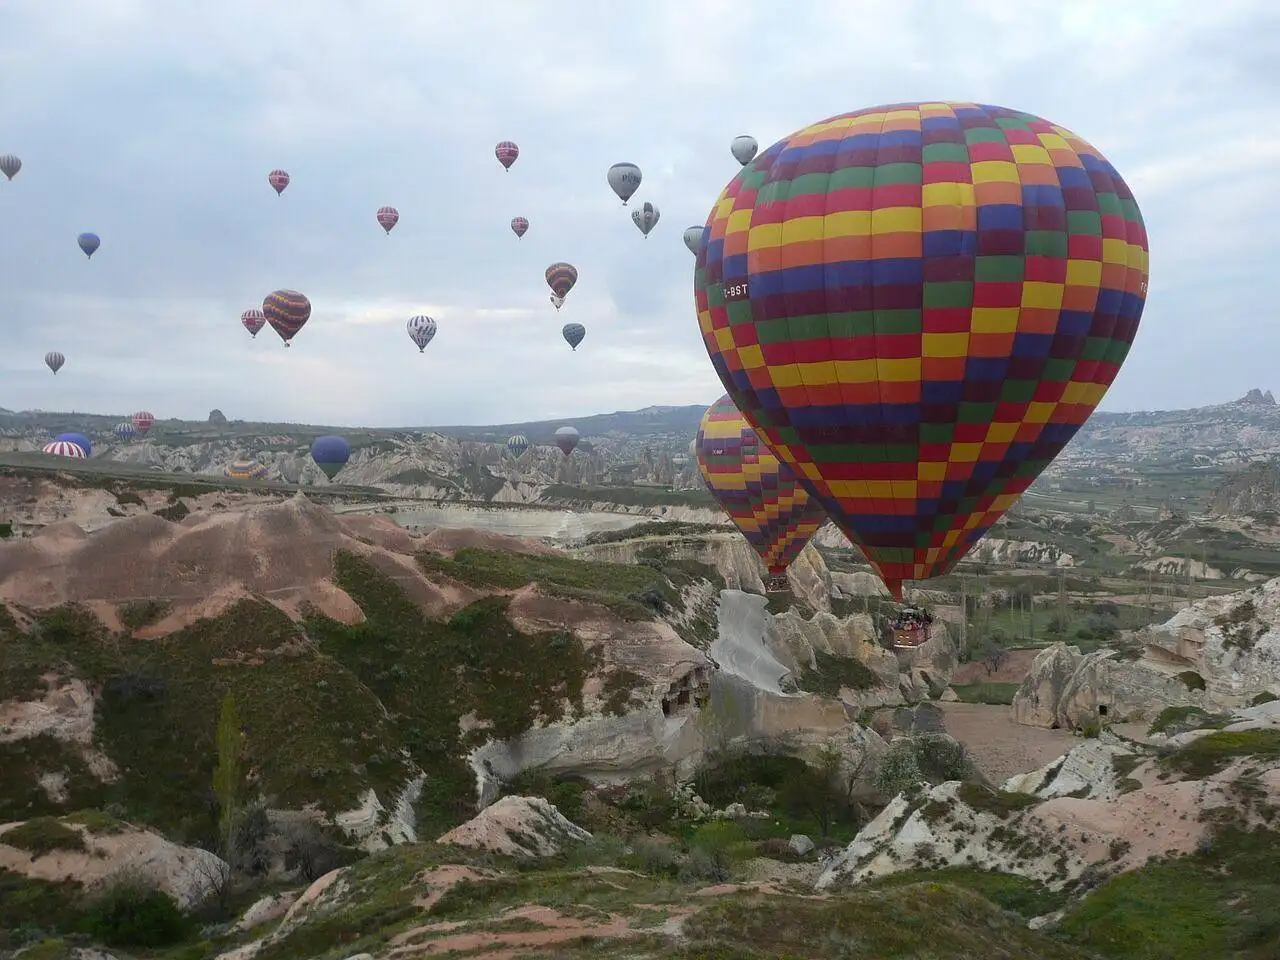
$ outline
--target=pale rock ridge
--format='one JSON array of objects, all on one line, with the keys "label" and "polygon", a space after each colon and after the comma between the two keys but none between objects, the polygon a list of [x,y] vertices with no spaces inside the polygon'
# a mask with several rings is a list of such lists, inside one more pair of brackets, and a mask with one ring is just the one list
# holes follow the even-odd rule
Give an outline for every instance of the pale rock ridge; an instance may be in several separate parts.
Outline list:
[{"label": "pale rock ridge", "polygon": [[563,816],[555,806],[541,797],[511,796],[504,797],[484,809],[474,818],[439,837],[437,843],[482,850],[509,856],[531,858],[556,856],[572,843],[590,840],[592,835]]}]

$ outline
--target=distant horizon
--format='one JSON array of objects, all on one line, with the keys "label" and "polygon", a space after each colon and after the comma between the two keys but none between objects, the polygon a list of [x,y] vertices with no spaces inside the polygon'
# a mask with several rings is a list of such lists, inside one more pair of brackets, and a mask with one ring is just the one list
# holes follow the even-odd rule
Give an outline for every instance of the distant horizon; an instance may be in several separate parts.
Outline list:
[{"label": "distant horizon", "polygon": [[[635,414],[651,409],[678,410],[709,407],[715,400],[704,404],[683,404],[653,403],[634,408],[557,416],[548,416],[516,420],[494,421],[472,423],[404,424],[387,425],[285,420],[262,420],[226,415],[228,423],[259,424],[280,424],[304,427],[332,427],[353,430],[399,431],[434,431],[456,429],[478,429],[586,420],[591,418]],[[1133,409],[1119,410],[1100,406],[1091,416],[1102,414],[1120,415],[1135,413],[1154,413],[1204,409],[1243,401],[1254,389],[1263,395],[1273,392],[1268,387],[1251,387],[1233,398],[1196,406]],[[133,413],[113,412],[101,413],[89,411],[65,410],[13,410],[0,404],[0,411],[9,416],[28,415],[104,417],[127,419]],[[208,412],[202,417],[169,417],[157,415],[156,422],[208,423]]]}]

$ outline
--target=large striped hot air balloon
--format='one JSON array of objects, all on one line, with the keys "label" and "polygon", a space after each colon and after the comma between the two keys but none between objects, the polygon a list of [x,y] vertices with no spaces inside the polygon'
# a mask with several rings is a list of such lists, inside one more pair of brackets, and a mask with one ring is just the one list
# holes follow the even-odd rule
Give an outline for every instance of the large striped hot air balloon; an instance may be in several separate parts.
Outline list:
[{"label": "large striped hot air balloon", "polygon": [[262,310],[254,307],[243,312],[241,316],[241,322],[244,327],[251,335],[255,340],[258,333],[266,323],[266,317]]},{"label": "large striped hot air balloon", "polygon": [[396,225],[399,219],[399,214],[396,208],[389,206],[381,206],[376,213],[376,219],[378,223],[384,230],[387,236]]},{"label": "large striped hot air balloon", "polygon": [[822,121],[772,145],[728,183],[710,214],[694,277],[697,312],[706,347],[721,381],[746,418],[865,555],[896,597],[904,580],[944,575],[963,557],[1070,440],[1105,394],[1128,352],[1141,319],[1148,279],[1148,241],[1137,203],[1117,171],[1095,148],[1066,129],[1027,113],[978,104],[929,102],[869,108]]},{"label": "large striped hot air balloon", "polygon": [[697,465],[705,485],[765,563],[769,575],[768,590],[787,590],[786,570],[826,519],[820,505],[799,485],[793,472],[764,446],[727,394],[708,408],[701,421],[695,443]]},{"label": "large striped hot air balloon", "polygon": [[518,458],[529,448],[530,444],[527,438],[522,434],[517,434],[508,438],[506,445],[513,455]]},{"label": "large striped hot air balloon", "polygon": [[42,449],[43,454],[75,458],[85,458],[87,454],[84,448],[77,443],[66,440],[54,440],[47,444]]},{"label": "large striped hot air balloon", "polygon": [[155,421],[155,417],[149,411],[139,411],[134,413],[131,419],[138,437],[145,437],[152,427]]},{"label": "large striped hot air balloon", "polygon": [[545,279],[553,294],[552,301],[558,311],[570,292],[576,284],[578,277],[578,271],[573,265],[566,262],[556,262],[547,267],[544,274]]},{"label": "large striped hot air balloon", "polygon": [[282,289],[269,294],[263,301],[262,311],[267,321],[283,340],[286,347],[290,346],[290,342],[308,321],[311,314],[311,304],[307,297],[297,291]]},{"label": "large striped hot air balloon", "polygon": [[44,362],[55,376],[65,363],[65,356],[59,351],[51,351],[45,354]]},{"label": "large striped hot air balloon", "polygon": [[118,422],[113,429],[115,436],[123,442],[127,442],[135,437],[137,432],[136,428],[131,420]]}]

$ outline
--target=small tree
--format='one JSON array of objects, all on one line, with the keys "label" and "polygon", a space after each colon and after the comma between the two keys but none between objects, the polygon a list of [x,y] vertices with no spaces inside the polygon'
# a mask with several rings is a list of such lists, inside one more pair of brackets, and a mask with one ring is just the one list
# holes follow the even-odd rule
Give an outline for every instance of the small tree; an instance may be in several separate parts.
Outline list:
[{"label": "small tree", "polygon": [[216,737],[217,765],[214,772],[214,790],[219,804],[221,837],[224,857],[230,861],[232,853],[233,834],[242,779],[241,763],[242,745],[240,723],[233,693],[228,690],[221,703]]}]

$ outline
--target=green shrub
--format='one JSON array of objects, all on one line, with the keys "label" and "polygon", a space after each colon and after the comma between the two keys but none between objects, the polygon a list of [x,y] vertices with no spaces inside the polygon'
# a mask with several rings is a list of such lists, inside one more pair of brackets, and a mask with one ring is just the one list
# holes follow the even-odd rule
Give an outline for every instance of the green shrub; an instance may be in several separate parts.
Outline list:
[{"label": "green shrub", "polygon": [[87,909],[83,923],[85,931],[97,940],[114,947],[156,948],[175,944],[193,933],[193,925],[167,893],[150,889],[138,882],[125,880],[106,889]]}]

